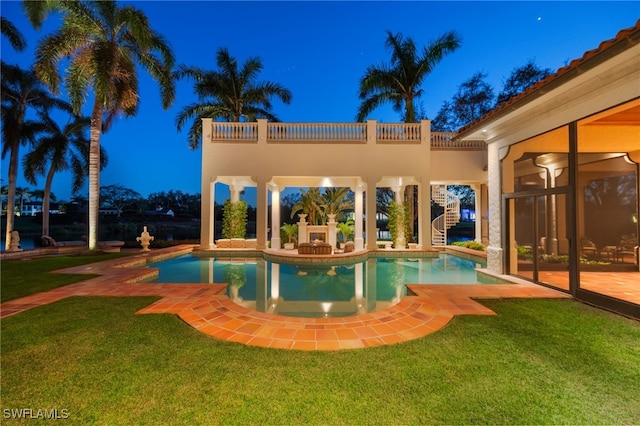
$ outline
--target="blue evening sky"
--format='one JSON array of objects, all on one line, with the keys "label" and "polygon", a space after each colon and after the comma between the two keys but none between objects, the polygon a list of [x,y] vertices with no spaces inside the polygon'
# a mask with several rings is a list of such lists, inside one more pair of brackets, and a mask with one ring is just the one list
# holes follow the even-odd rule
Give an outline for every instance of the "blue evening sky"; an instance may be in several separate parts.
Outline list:
[{"label": "blue evening sky", "polygon": [[[460,48],[442,60],[424,82],[422,102],[429,118],[434,118],[443,102],[451,99],[460,84],[478,71],[486,73],[496,95],[510,71],[532,59],[540,66],[556,70],[616,35],[619,30],[633,26],[640,16],[640,2],[553,2],[418,1],[406,2],[349,2],[335,1],[285,2],[151,1],[129,2],[146,12],[153,27],[169,40],[179,63],[215,69],[215,51],[224,46],[241,62],[252,56],[260,56],[265,67],[259,79],[278,82],[292,91],[293,99],[289,106],[274,102],[274,113],[284,122],[353,122],[358,108],[358,82],[368,66],[388,61],[389,54],[384,45],[387,30],[412,38],[419,47],[449,31],[456,30],[463,40]],[[196,100],[189,80],[178,82],[175,104],[167,111],[161,108],[156,84],[142,71],[140,88],[141,102],[137,117],[118,119],[101,141],[109,156],[109,164],[101,175],[101,185],[122,184],[146,196],[154,192],[177,190],[193,194],[200,192],[201,151],[189,151],[185,132],[176,132],[175,116],[182,107]],[[36,33],[22,14],[20,2],[2,0],[0,4],[1,14],[13,22],[28,39],[28,50],[17,54],[2,37],[2,60],[27,67],[32,63],[34,50],[42,35],[55,29],[58,21],[51,16],[41,31]],[[69,175],[61,173],[55,176],[53,190],[59,201],[71,198]],[[369,118],[387,122],[398,122],[400,118],[389,106],[375,111]],[[2,161],[2,185],[7,183],[8,158]],[[20,171],[18,186],[34,187],[26,183]],[[42,178],[36,188],[45,187]]]}]

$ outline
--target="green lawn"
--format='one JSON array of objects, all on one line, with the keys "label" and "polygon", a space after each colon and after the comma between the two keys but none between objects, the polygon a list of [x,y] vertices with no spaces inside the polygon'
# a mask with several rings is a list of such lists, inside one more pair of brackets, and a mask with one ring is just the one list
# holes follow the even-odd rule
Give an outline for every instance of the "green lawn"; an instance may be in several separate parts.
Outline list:
[{"label": "green lawn", "polygon": [[129,255],[125,253],[98,253],[89,255],[72,255],[40,258],[36,259],[8,260],[2,260],[0,267],[0,276],[1,282],[0,301],[2,302],[49,290],[68,284],[85,280],[96,275],[61,274],[48,272],[61,269],[110,259]]},{"label": "green lawn", "polygon": [[[249,347],[205,336],[172,315],[135,315],[136,311],[158,299],[146,297],[132,298],[73,297],[1,320],[1,400],[2,424],[14,424],[5,417],[14,409],[53,410],[69,414],[66,424],[186,424],[240,424],[277,425],[321,424],[640,424],[640,323],[569,300],[499,300],[485,301],[499,316],[458,316],[442,330],[424,338],[398,345],[359,350],[328,352],[301,352]],[[37,424],[29,418],[24,424]]]}]

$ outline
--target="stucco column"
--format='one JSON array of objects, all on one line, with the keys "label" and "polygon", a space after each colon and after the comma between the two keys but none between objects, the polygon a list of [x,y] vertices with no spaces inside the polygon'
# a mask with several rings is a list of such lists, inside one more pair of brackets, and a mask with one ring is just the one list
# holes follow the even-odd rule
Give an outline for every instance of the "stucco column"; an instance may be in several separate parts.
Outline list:
[{"label": "stucco column", "polygon": [[431,198],[430,183],[428,180],[422,182],[418,187],[418,214],[419,226],[418,243],[421,247],[422,250],[431,250],[432,246],[431,235]]},{"label": "stucco column", "polygon": [[306,219],[307,214],[301,213],[303,214],[298,214],[299,218],[298,227],[298,243],[306,243],[308,242],[307,237],[307,227],[308,223]]},{"label": "stucco column", "polygon": [[337,223],[335,220],[336,214],[328,214],[327,229],[328,237],[327,235],[328,242],[334,249],[337,248]]},{"label": "stucco column", "polygon": [[418,204],[419,208],[418,215],[419,231],[418,238],[418,242],[423,250],[431,250],[432,246],[431,223],[431,127],[431,120],[421,120],[420,124],[421,144],[424,149],[424,156],[425,164],[430,165],[422,170],[420,176],[420,184],[418,190]]},{"label": "stucco column", "polygon": [[281,249],[280,226],[280,189],[278,185],[273,184],[271,187],[271,228],[272,232],[271,241],[271,248],[276,249]]},{"label": "stucco column", "polygon": [[363,191],[363,183],[358,183],[355,188],[352,188],[355,194],[355,239],[354,243],[355,245],[355,249],[359,250],[364,248],[363,227],[363,212],[364,208]]},{"label": "stucco column", "polygon": [[485,246],[488,245],[489,239],[489,229],[488,206],[488,187],[486,184],[482,184],[480,189],[481,201],[481,213],[480,217],[481,223],[481,241]]},{"label": "stucco column", "polygon": [[475,241],[482,244],[482,223],[481,216],[482,218],[481,207],[481,184],[472,184],[471,187],[474,191],[475,203]]},{"label": "stucco column", "polygon": [[373,251],[377,250],[376,221],[376,185],[380,178],[369,176],[371,177],[367,177],[366,188],[367,193],[366,200],[366,208],[365,212],[366,216],[366,246],[368,250]]},{"label": "stucco column", "polygon": [[241,185],[237,185],[233,184],[229,185],[230,195],[230,201],[235,203],[236,202],[240,201],[240,195],[245,188]]},{"label": "stucco column", "polygon": [[488,187],[489,212],[489,245],[486,249],[487,255],[487,267],[491,272],[502,274],[504,273],[504,267],[502,241],[501,217],[502,213],[501,196],[502,186],[500,170],[500,155],[497,143],[490,143],[488,146]]},{"label": "stucco column", "polygon": [[253,180],[257,182],[257,195],[256,218],[256,248],[261,250],[266,248],[268,211],[267,196],[267,179],[261,176]]},{"label": "stucco column", "polygon": [[215,182],[209,182],[207,186],[204,182],[202,186],[201,203],[201,222],[200,245],[201,249],[206,250],[211,248],[215,248],[214,239],[215,217],[215,207],[214,203],[215,197]]}]

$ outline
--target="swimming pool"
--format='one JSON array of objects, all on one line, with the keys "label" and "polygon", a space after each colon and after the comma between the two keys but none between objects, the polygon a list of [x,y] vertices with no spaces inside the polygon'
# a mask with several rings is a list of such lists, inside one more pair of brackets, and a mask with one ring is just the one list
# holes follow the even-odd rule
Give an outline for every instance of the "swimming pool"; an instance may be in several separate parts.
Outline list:
[{"label": "swimming pool", "polygon": [[351,263],[335,264],[300,263],[294,264],[278,263],[259,258],[203,258],[187,255],[151,264],[151,266],[159,269],[158,277],[150,282],[165,283],[228,283],[227,294],[235,303],[257,311],[295,317],[344,317],[382,310],[399,302],[407,293],[405,284],[464,284],[495,283],[496,281],[477,273],[476,267],[481,265],[474,261],[447,254],[441,254],[437,257],[401,258],[369,258]]}]

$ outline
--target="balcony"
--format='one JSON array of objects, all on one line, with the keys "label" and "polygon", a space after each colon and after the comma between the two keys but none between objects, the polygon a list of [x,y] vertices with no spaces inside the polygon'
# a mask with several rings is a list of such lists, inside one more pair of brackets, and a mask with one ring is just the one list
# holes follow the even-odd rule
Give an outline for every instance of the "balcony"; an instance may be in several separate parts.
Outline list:
[{"label": "balcony", "polygon": [[486,150],[486,144],[482,141],[467,141],[455,140],[456,132],[428,132],[427,122],[394,124],[371,121],[364,123],[272,123],[265,120],[258,120],[258,122],[243,122],[239,123],[219,122],[211,122],[211,133],[205,131],[205,140],[214,143],[235,143],[298,144],[381,144],[394,145],[421,144],[426,135],[430,134],[430,146],[432,150]]}]

